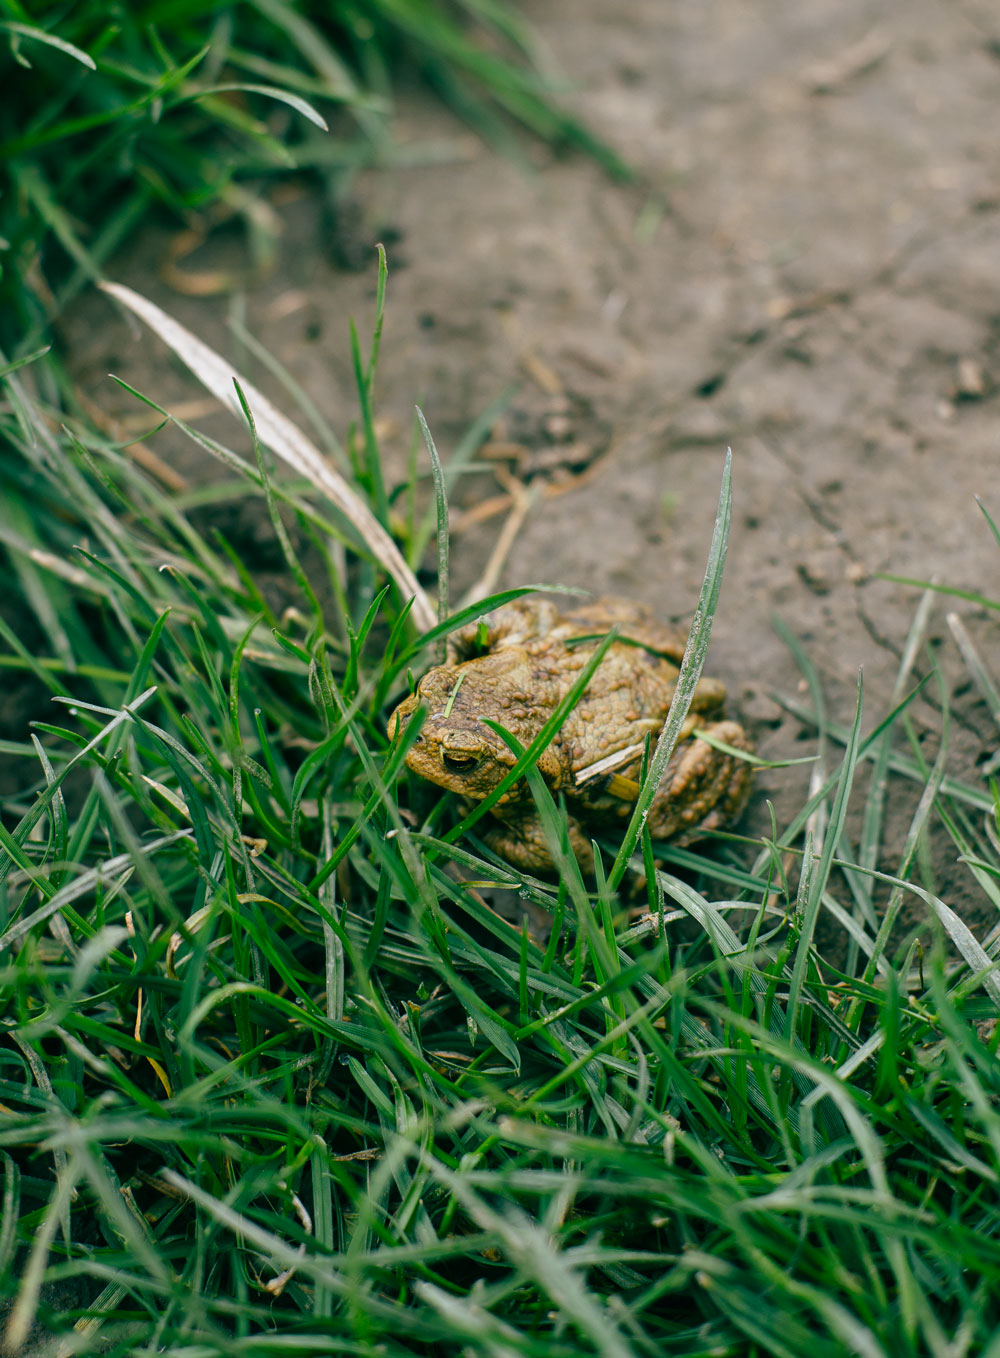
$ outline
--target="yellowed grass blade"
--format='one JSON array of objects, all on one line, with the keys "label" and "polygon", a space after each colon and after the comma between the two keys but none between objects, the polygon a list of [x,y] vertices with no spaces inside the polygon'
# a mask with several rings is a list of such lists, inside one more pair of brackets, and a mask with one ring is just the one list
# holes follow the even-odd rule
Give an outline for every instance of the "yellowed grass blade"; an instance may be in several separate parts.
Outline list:
[{"label": "yellowed grass blade", "polygon": [[382,564],[406,597],[414,597],[412,616],[419,627],[427,629],[437,624],[436,608],[413,574],[393,540],[356,493],[326,461],[316,446],[249,381],[233,369],[232,365],[149,300],[123,285],[107,282],[99,286],[143,320],[176,353],[208,390],[243,422],[243,416],[233,383],[237,379],[251,408],[261,441],[300,475],[309,479],[355,526],[375,558]]}]

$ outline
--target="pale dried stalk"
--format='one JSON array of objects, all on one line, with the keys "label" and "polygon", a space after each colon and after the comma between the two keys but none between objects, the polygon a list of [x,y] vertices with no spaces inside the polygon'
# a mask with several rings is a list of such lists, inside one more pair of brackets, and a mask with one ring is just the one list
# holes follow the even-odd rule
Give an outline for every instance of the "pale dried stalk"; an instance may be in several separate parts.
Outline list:
[{"label": "pale dried stalk", "polygon": [[234,370],[230,364],[152,302],[119,283],[101,283],[101,288],[141,318],[182,360],[213,395],[243,421],[243,416],[233,382],[238,381],[252,410],[260,440],[300,475],[305,476],[352,522],[374,556],[394,580],[405,597],[414,597],[412,616],[419,627],[429,629],[437,623],[436,608],[411,571],[394,541],[360,498],[327,462],[315,445],[252,384]]}]

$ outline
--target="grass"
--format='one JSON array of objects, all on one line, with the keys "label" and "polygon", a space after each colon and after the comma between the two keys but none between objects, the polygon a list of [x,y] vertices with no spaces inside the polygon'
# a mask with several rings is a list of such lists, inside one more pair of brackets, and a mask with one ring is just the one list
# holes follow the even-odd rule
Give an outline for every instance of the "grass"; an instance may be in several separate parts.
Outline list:
[{"label": "grass", "polygon": [[140,0],[112,9],[96,0],[50,7],[0,0],[0,74],[5,82],[0,118],[0,353],[24,358],[48,339],[51,323],[82,286],[101,277],[105,263],[153,210],[203,232],[230,218],[246,228],[248,278],[258,277],[273,261],[279,227],[268,191],[275,177],[294,171],[322,184],[333,202],[342,202],[359,167],[440,155],[440,147],[397,147],[390,136],[393,87],[401,71],[415,72],[491,143],[524,159],[518,128],[554,146],[572,146],[594,156],[616,175],[629,173],[621,161],[553,98],[554,79],[530,29],[502,0],[372,0],[368,3],[270,0],[205,4],[184,0]]},{"label": "grass", "polygon": [[[421,512],[394,519],[400,561],[361,528],[384,512],[370,460],[316,485],[307,456],[244,378],[233,398],[240,455],[172,422],[221,458],[228,475],[190,500],[168,495],[115,444],[54,424],[29,364],[4,379],[2,595],[20,601],[17,628],[2,624],[0,674],[45,688],[52,711],[2,747],[26,774],[0,808],[0,1153],[4,1179],[0,1269],[8,1352],[21,1352],[29,1334],[58,1336],[57,1351],[210,1355],[630,1355],[947,1356],[1000,1355],[1000,1077],[995,942],[981,943],[917,873],[932,824],[946,827],[984,905],[996,905],[1000,860],[993,797],[946,775],[947,694],[939,759],[928,768],[908,725],[926,604],[919,608],[891,710],[873,722],[862,712],[841,732],[813,705],[821,764],[807,805],[763,844],[721,835],[709,857],[652,845],[636,823],[623,845],[601,842],[596,881],[584,880],[568,855],[556,882],[524,877],[490,855],[445,796],[408,780],[384,718],[441,636],[434,603],[404,584],[426,535]],[[249,548],[209,527],[214,507],[250,495],[269,519],[288,574],[278,597],[259,588]],[[689,678],[702,659],[725,553],[729,490],[725,478]],[[903,848],[882,843],[890,776],[916,781],[922,792]],[[483,894],[489,883],[508,887],[552,919],[548,934],[502,920]],[[368,359],[359,353],[363,447],[378,458]],[[221,379],[209,359],[176,330],[170,340],[211,389]],[[561,809],[528,769],[556,853]],[[903,902],[924,907],[919,936],[892,928]],[[849,944],[824,957],[832,930]]]}]

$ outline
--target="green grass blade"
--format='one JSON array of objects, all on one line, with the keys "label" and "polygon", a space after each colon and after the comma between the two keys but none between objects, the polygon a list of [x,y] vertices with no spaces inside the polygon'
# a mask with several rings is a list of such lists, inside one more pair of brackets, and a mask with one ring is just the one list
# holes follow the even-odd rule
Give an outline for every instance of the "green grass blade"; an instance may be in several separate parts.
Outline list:
[{"label": "green grass blade", "polygon": [[701,675],[710,639],[713,620],[719,597],[728,541],[732,507],[731,449],[726,451],[719,502],[703,585],[687,642],[670,709],[654,750],[644,781],[640,788],[629,823],[609,875],[609,884],[613,890],[621,883],[642,830],[647,815],[678,739]]}]

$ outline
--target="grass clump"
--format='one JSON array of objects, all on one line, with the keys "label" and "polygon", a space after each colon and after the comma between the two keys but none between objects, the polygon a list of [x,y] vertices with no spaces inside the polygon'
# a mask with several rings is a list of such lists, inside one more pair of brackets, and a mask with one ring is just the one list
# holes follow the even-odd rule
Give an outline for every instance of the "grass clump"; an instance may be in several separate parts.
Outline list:
[{"label": "grass clump", "polygon": [[[54,426],[32,388],[30,367],[5,378],[3,474],[10,491],[1,585],[19,620],[2,624],[1,676],[31,676],[53,696],[53,712],[2,747],[28,774],[0,806],[0,1146],[5,1188],[0,1264],[8,1349],[57,1335],[63,1351],[292,1354],[691,1355],[996,1354],[1000,1321],[1000,1076],[994,955],[910,869],[934,815],[946,822],[985,897],[996,900],[996,815],[989,797],[900,752],[913,691],[905,661],[895,708],[869,730],[860,711],[802,813],[761,847],[723,838],[716,860],[668,851],[659,867],[638,822],[627,846],[601,844],[596,881],[585,880],[569,854],[555,883],[520,875],[454,827],[448,799],[402,782],[404,750],[388,745],[383,718],[442,633],[425,598],[419,625],[398,570],[335,497],[272,463],[283,436],[246,383],[239,451],[209,444],[235,476],[188,499],[168,495],[115,444]],[[288,570],[279,593],[261,588],[245,545],[205,528],[205,509],[248,494],[259,499]],[[925,786],[903,852],[887,870],[881,845],[885,777],[898,765]],[[552,921],[548,932],[505,922],[482,893],[503,885]],[[920,938],[896,939],[890,924],[904,897],[927,905]],[[726,489],[702,602],[710,620],[726,541]],[[560,808],[528,769],[554,848],[560,845]],[[848,837],[850,798],[871,770],[860,844]],[[820,953],[830,920],[849,936],[847,956]],[[426,536],[416,521],[402,528],[401,560]],[[377,451],[370,402],[363,400],[365,443]],[[365,467],[355,468],[348,489],[364,495]]]},{"label": "grass clump", "polygon": [[84,283],[100,278],[104,263],[151,210],[159,207],[186,223],[235,218],[246,225],[251,276],[269,267],[278,225],[266,191],[272,177],[294,170],[316,177],[337,200],[359,166],[396,159],[389,123],[394,82],[400,70],[415,70],[484,136],[514,152],[511,128],[521,126],[548,143],[576,145],[622,173],[622,162],[555,103],[530,31],[508,5],[467,0],[375,0],[363,6],[344,0],[328,4],[265,0],[207,5],[183,0],[140,0],[113,8],[93,0],[55,7],[0,0],[0,248],[0,351],[20,358],[45,340],[50,323]]}]

